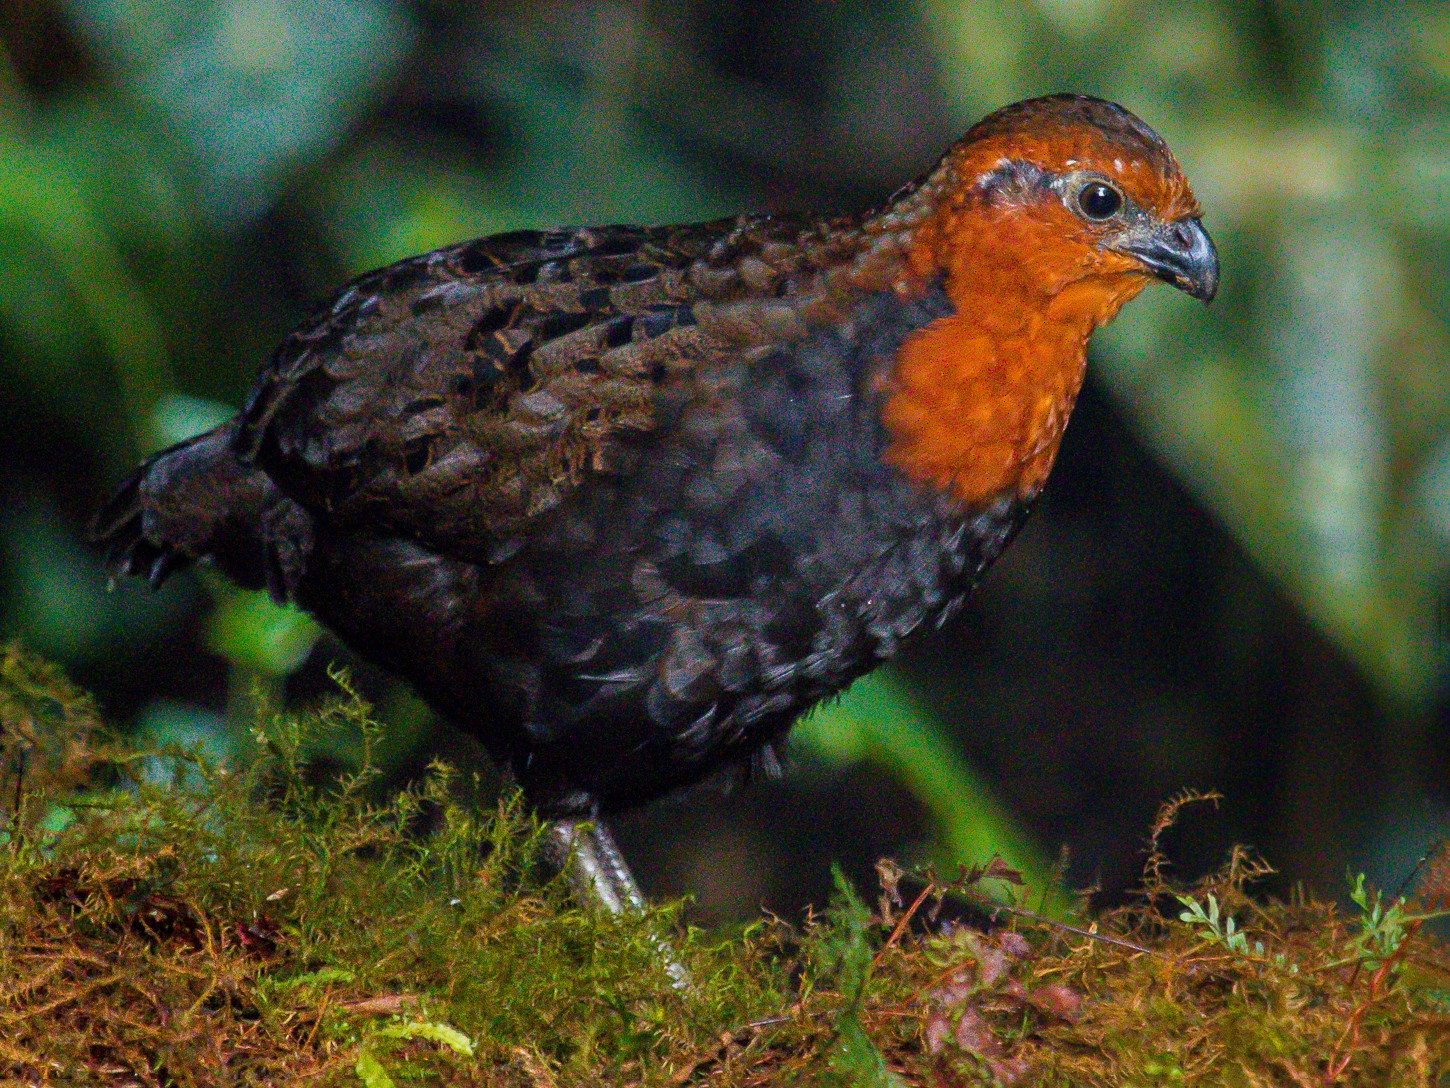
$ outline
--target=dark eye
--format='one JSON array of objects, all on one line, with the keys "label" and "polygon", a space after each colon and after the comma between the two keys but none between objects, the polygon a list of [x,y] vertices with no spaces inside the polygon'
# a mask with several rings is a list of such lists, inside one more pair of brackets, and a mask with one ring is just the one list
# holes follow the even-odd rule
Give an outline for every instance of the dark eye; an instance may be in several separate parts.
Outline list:
[{"label": "dark eye", "polygon": [[1089,218],[1095,220],[1105,220],[1119,211],[1123,203],[1123,197],[1116,189],[1102,182],[1090,182],[1079,192],[1078,203],[1084,214]]}]

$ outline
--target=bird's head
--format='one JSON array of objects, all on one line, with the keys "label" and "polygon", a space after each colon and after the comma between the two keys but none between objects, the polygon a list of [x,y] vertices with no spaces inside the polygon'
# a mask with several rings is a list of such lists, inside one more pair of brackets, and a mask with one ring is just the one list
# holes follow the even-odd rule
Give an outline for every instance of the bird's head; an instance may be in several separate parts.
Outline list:
[{"label": "bird's head", "polygon": [[1201,210],[1176,160],[1162,139],[1129,111],[1107,101],[1078,95],[1057,95],[1011,104],[980,121],[951,149],[915,195],[925,197],[934,210],[919,233],[925,260],[957,282],[957,290],[979,296],[1011,291],[1048,299],[1067,292],[1065,301],[1093,309],[1093,325],[1104,323],[1151,278],[1161,279],[1199,299],[1211,300],[1218,286],[1219,268],[1216,250],[1201,221]]},{"label": "bird's head", "polygon": [[951,494],[966,508],[982,507],[1007,494],[1030,500],[1043,486],[1083,379],[1088,338],[1155,277],[1200,299],[1211,300],[1219,284],[1218,258],[1190,188],[1167,145],[1141,121],[1118,105],[1085,96],[1056,95],[1010,105],[976,124],[922,181],[902,192],[875,221],[881,231],[905,239],[907,262],[895,289],[909,296],[939,283],[954,309],[903,344],[882,384],[886,397],[881,415],[891,438],[885,457],[917,482]]}]

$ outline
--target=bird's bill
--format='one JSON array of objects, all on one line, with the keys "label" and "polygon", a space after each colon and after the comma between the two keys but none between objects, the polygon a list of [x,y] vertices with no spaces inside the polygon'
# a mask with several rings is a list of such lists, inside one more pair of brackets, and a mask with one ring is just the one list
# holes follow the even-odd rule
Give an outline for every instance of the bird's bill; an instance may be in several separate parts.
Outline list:
[{"label": "bird's bill", "polygon": [[1214,298],[1219,282],[1219,260],[1215,245],[1197,216],[1158,225],[1145,235],[1125,241],[1121,246],[1121,251],[1136,258],[1148,273],[1206,302]]}]

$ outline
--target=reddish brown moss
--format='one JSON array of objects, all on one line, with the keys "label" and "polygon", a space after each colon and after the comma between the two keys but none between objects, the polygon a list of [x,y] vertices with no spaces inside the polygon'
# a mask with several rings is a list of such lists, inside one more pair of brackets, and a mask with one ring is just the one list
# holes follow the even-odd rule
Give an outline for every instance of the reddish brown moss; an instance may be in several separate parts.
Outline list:
[{"label": "reddish brown moss", "polygon": [[[675,904],[619,921],[578,910],[537,865],[539,828],[510,803],[481,815],[451,800],[458,791],[445,768],[384,806],[369,804],[365,774],[321,789],[306,784],[306,738],[337,726],[369,730],[364,706],[350,698],[305,718],[282,718],[259,740],[252,764],[229,773],[179,750],[145,758],[97,743],[94,711],[57,673],[10,650],[0,660],[0,718],[9,774],[23,744],[28,772],[6,806],[0,851],[0,1083],[72,1085],[419,1084],[562,1088],[577,1085],[1065,1085],[1445,1086],[1450,1065],[1450,956],[1417,919],[1416,905],[1381,902],[1362,890],[1363,918],[1304,896],[1283,904],[1255,901],[1250,884],[1266,867],[1237,850],[1219,873],[1185,890],[1170,885],[1156,839],[1190,797],[1169,805],[1155,830],[1140,903],[1071,928],[1004,910],[991,932],[943,921],[940,904],[1010,886],[1012,874],[991,866],[953,882],[916,882],[884,865],[882,905],[873,914],[843,884],[834,907],[797,929],[772,920],[723,935],[683,927]],[[694,993],[672,990],[656,945],[665,933],[692,974]],[[439,814],[431,837],[414,834],[422,810]],[[1444,880],[1433,860],[1427,881]]]}]

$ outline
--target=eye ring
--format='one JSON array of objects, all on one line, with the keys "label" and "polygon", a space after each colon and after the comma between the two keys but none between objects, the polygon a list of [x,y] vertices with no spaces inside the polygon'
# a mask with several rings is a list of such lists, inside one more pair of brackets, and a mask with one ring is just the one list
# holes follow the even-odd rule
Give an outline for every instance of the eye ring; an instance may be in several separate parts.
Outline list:
[{"label": "eye ring", "polygon": [[1123,195],[1114,187],[1100,180],[1093,180],[1084,185],[1077,195],[1077,204],[1086,218],[1096,221],[1103,221],[1109,219],[1120,211],[1124,203]]}]

